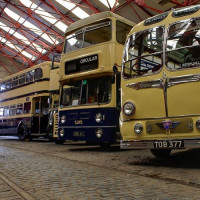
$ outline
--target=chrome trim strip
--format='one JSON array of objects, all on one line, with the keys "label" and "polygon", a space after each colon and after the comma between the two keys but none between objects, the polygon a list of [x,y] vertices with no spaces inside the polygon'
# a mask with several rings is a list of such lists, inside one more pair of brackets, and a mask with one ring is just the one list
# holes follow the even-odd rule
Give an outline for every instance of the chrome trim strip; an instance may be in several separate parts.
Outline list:
[{"label": "chrome trim strip", "polygon": [[190,75],[175,77],[169,78],[169,80],[168,87],[169,87],[179,84],[185,83],[196,82],[200,81],[200,74],[195,74],[197,75]]},{"label": "chrome trim strip", "polygon": [[59,128],[115,128],[118,126],[59,126]]},{"label": "chrome trim strip", "polygon": [[159,120],[164,119],[162,120],[169,119],[178,119],[184,117],[200,117],[200,115],[199,114],[193,115],[195,114],[191,115],[186,115],[172,116],[168,116],[168,118],[164,117],[158,117],[150,118],[146,118],[132,119],[128,119],[121,121],[123,122],[138,121],[146,121],[153,120],[157,120],[161,119]]},{"label": "chrome trim strip", "polygon": [[[159,79],[148,81],[133,83],[125,85],[130,88],[137,89],[135,90],[150,88],[159,88],[170,87],[179,84],[185,83],[196,82],[200,81],[200,74],[192,75],[181,76],[173,77],[169,78],[167,77],[165,72],[163,72],[163,76]],[[166,83],[167,81],[167,85],[165,85]]]}]

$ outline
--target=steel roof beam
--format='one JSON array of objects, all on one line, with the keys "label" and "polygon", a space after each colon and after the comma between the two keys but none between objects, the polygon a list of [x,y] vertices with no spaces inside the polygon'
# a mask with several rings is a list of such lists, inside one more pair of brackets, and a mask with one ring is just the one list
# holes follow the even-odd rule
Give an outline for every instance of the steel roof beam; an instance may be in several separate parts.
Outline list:
[{"label": "steel roof beam", "polygon": [[74,21],[68,17],[66,16],[58,10],[52,2],[53,1],[49,0],[47,1],[51,3],[49,4],[44,0],[40,0],[41,2],[56,12],[63,20],[68,26],[72,23],[74,23]]},{"label": "steel roof beam", "polygon": [[[3,54],[4,52],[3,56],[7,57],[12,63],[13,61],[14,66],[15,64],[17,69],[18,68],[16,64],[15,63],[16,62],[20,62],[16,60],[16,57],[7,55],[3,49],[0,49],[0,50]],[[22,69],[23,65],[22,63],[19,69],[20,71]],[[0,48],[2,47],[1,43],[0,45]],[[15,59],[15,62],[14,61]]]},{"label": "steel roof beam", "polygon": [[[61,33],[59,33],[48,26],[37,19],[33,16],[34,11],[33,11],[26,7],[18,0],[17,0],[25,9],[28,13],[27,13],[18,7],[14,4],[10,2],[7,1],[9,0],[5,0],[10,4],[8,5],[11,5],[16,9],[29,17],[37,23],[38,25],[43,26],[49,30],[55,35],[60,37],[61,38],[63,37],[59,34]],[[44,33],[48,34],[47,31],[44,31]]]},{"label": "steel roof beam", "polygon": [[88,0],[84,0],[80,1],[82,2],[89,6],[90,9],[96,14],[101,12],[98,8],[94,7],[90,1]]},{"label": "steel roof beam", "polygon": [[9,74],[9,75],[13,75],[12,74],[5,66],[1,61],[0,64]]},{"label": "steel roof beam", "polygon": [[3,47],[8,50],[14,54],[15,54],[15,56],[11,56],[11,57],[16,58],[18,56],[20,57],[18,58],[32,66],[33,64],[33,62],[25,57],[23,57],[25,56],[20,53],[15,51],[11,48],[8,46],[3,46],[1,43],[0,45],[0,49]]},{"label": "steel roof beam", "polygon": [[34,38],[33,42],[34,41],[36,40],[40,42],[39,44],[37,41],[38,46],[40,44],[44,47],[48,49],[48,48],[52,48],[52,47],[44,42],[45,41],[40,40],[39,36],[37,37],[36,37],[25,30],[28,30],[25,26],[20,24],[17,22],[15,23],[14,21],[12,22],[8,20],[8,19],[1,16],[1,18],[2,18],[13,26],[17,29],[19,29],[30,36],[30,37]]},{"label": "steel roof beam", "polygon": [[[13,36],[8,34],[9,33],[4,33],[4,32],[0,30],[0,34],[1,32],[5,37],[10,42],[14,45],[16,45],[25,46],[23,47],[25,48],[20,51],[24,51],[24,49],[26,49],[28,50],[27,53],[28,51],[32,53],[37,57],[38,53],[33,50],[29,48],[30,45],[24,43],[19,40]],[[16,44],[11,42],[12,41],[16,42]],[[10,40],[11,39],[13,40]]]}]

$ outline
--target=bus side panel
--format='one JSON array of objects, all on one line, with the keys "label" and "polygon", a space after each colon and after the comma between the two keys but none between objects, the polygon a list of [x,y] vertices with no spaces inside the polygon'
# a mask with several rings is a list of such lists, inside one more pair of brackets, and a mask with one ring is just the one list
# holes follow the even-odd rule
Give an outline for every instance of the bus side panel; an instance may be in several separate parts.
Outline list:
[{"label": "bus side panel", "polygon": [[[62,125],[60,121],[59,123],[59,132],[61,128],[64,129],[65,134],[64,137],[59,137],[60,140],[72,140],[76,141],[80,140],[82,141],[111,142],[115,142],[116,140],[116,134],[119,130],[119,113],[116,108],[94,108],[90,109],[82,109],[76,110],[60,111],[59,114],[59,120],[64,114],[66,117],[66,122]],[[101,113],[103,117],[102,121],[98,123],[95,119],[97,113]],[[96,131],[100,129],[104,132],[103,133],[102,137],[98,138],[96,135]]]},{"label": "bus side panel", "polygon": [[27,127],[25,128],[30,128],[31,124],[31,118],[29,117],[24,117],[26,118],[19,117],[21,118],[8,119],[0,120],[0,135],[9,135],[9,136],[11,135],[15,136],[13,135],[18,135],[18,129],[20,124],[22,123]]}]

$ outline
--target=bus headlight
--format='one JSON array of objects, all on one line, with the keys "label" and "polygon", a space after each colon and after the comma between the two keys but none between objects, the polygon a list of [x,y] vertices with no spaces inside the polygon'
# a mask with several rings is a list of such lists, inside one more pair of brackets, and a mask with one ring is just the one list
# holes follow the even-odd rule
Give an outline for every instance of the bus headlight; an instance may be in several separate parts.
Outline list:
[{"label": "bus headlight", "polygon": [[96,122],[98,123],[102,121],[103,117],[101,113],[97,113],[95,117]]},{"label": "bus headlight", "polygon": [[66,122],[66,117],[67,116],[63,115],[61,117],[61,122],[62,124]]},{"label": "bus headlight", "polygon": [[124,115],[129,116],[133,115],[135,112],[136,108],[134,104],[131,102],[129,101],[125,103],[123,107],[123,111]]},{"label": "bus headlight", "polygon": [[60,129],[60,136],[63,137],[64,135],[64,129]]},{"label": "bus headlight", "polygon": [[136,134],[140,134],[141,133],[143,129],[143,125],[141,123],[137,123],[134,127],[134,130]]},{"label": "bus headlight", "polygon": [[200,120],[197,120],[196,123],[196,128],[200,130]]},{"label": "bus headlight", "polygon": [[101,138],[103,134],[103,130],[102,129],[98,129],[97,128],[96,133],[97,138]]}]

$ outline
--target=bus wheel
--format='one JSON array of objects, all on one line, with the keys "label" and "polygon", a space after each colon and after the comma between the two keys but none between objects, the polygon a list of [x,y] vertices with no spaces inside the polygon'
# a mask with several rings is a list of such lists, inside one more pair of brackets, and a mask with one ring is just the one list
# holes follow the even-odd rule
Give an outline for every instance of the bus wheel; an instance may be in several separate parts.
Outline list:
[{"label": "bus wheel", "polygon": [[60,140],[56,139],[55,142],[57,144],[64,144],[65,140]]},{"label": "bus wheel", "polygon": [[25,128],[24,125],[21,125],[18,131],[19,140],[24,141],[25,141],[27,137],[27,133]]},{"label": "bus wheel", "polygon": [[111,143],[109,142],[101,142],[100,145],[103,150],[110,150]]},{"label": "bus wheel", "polygon": [[151,153],[156,157],[158,158],[167,157],[170,155],[172,149],[151,149]]}]

